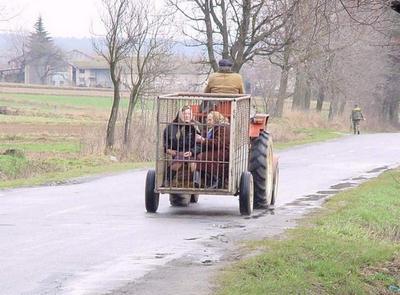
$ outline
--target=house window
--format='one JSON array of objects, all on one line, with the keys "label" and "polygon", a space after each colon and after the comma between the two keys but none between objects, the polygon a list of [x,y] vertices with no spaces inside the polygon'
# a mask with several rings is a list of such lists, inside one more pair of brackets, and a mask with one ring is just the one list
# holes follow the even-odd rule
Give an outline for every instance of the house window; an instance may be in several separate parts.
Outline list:
[{"label": "house window", "polygon": [[79,73],[84,74],[85,73],[85,69],[79,69]]}]

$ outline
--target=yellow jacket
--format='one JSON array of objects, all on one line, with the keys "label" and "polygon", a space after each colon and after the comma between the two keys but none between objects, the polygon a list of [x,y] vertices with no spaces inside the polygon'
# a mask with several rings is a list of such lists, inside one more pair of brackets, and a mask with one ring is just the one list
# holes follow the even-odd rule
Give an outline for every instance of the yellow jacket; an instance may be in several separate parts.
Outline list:
[{"label": "yellow jacket", "polygon": [[240,74],[228,72],[217,72],[210,75],[207,85],[204,92],[207,93],[220,93],[239,94],[243,94],[244,92],[243,82]]}]

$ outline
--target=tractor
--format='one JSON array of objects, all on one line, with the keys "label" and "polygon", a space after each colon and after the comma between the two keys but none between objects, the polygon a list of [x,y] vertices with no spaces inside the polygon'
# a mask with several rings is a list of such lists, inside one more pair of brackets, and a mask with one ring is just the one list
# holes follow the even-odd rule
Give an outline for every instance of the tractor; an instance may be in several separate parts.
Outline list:
[{"label": "tractor", "polygon": [[[277,158],[273,154],[273,144],[271,135],[266,131],[269,116],[265,114],[257,114],[251,115],[251,96],[243,94],[176,93],[157,97],[156,165],[155,170],[149,170],[146,177],[145,190],[145,206],[148,213],[155,213],[158,208],[160,194],[169,194],[169,201],[172,206],[187,206],[191,203],[198,202],[199,195],[228,195],[239,196],[239,210],[242,215],[251,215],[254,208],[273,208],[277,197],[279,170]],[[171,153],[168,134],[167,130],[174,130],[174,148],[177,150]],[[224,119],[223,123],[213,121],[209,119],[211,113],[217,114]],[[185,121],[178,118],[184,108],[189,115],[191,120]],[[177,135],[186,140],[176,140]],[[217,143],[217,134],[218,130],[220,135]],[[215,138],[211,138],[214,131]]]}]

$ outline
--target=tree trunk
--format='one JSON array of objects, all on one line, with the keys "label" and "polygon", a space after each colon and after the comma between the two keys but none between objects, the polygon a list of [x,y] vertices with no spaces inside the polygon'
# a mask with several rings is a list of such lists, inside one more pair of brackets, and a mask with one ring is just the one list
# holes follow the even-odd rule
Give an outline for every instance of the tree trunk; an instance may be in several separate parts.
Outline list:
[{"label": "tree trunk", "polygon": [[207,0],[204,5],[205,5],[204,10],[204,20],[206,28],[207,43],[206,44],[209,60],[211,66],[214,72],[218,72],[218,65],[214,52],[214,50],[213,45],[214,47],[213,32],[212,21],[211,19],[209,3]]},{"label": "tree trunk", "polygon": [[305,83],[306,88],[305,89],[305,93],[303,106],[302,106],[304,111],[308,111],[310,110],[311,102],[311,82],[309,78],[307,77]]},{"label": "tree trunk", "polygon": [[339,104],[339,109],[338,113],[339,115],[343,115],[345,110],[346,104],[346,99],[342,99]]},{"label": "tree trunk", "polygon": [[399,105],[400,101],[398,97],[394,93],[390,93],[390,94],[386,96],[383,102],[382,109],[382,114],[381,116],[383,121],[393,126],[399,126]]},{"label": "tree trunk", "polygon": [[317,104],[316,108],[317,112],[321,112],[322,110],[325,97],[325,90],[323,86],[320,86],[318,90]]},{"label": "tree trunk", "polygon": [[130,138],[131,132],[131,128],[132,118],[133,112],[137,102],[137,96],[138,94],[137,87],[134,87],[130,94],[130,98],[128,107],[128,111],[126,116],[124,130],[124,138],[123,142],[126,148],[129,149]]},{"label": "tree trunk", "polygon": [[292,110],[296,110],[300,108],[301,102],[301,101],[303,94],[302,95],[303,90],[301,86],[301,78],[302,80],[301,74],[299,70],[297,70],[296,75],[295,85],[294,89],[292,106]]},{"label": "tree trunk", "polygon": [[308,111],[310,107],[311,93],[311,84],[309,80],[308,78],[307,80],[306,73],[302,70],[304,69],[299,69],[297,72],[294,92],[293,99],[292,110],[295,110]]},{"label": "tree trunk", "polygon": [[339,107],[339,101],[334,91],[332,91],[332,95],[330,105],[328,117],[329,120],[332,120],[337,116]]},{"label": "tree trunk", "polygon": [[111,68],[111,76],[114,87],[113,95],[114,95],[113,99],[113,103],[109,119],[108,121],[106,137],[106,153],[108,153],[113,147],[115,143],[115,129],[118,116],[119,105],[120,99],[120,78],[115,76],[115,66]]},{"label": "tree trunk", "polygon": [[286,95],[288,83],[289,71],[289,64],[288,66],[289,58],[289,51],[288,46],[285,47],[283,65],[281,73],[279,89],[278,96],[275,107],[274,114],[277,117],[282,117],[283,113],[285,100],[287,95]]}]

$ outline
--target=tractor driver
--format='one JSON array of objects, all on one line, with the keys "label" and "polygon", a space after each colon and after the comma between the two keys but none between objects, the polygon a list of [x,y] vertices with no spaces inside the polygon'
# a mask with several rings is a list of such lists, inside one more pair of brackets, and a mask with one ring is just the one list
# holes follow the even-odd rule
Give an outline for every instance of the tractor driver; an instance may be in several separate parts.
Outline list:
[{"label": "tractor driver", "polygon": [[[241,75],[232,71],[233,62],[229,59],[221,59],[218,64],[219,68],[217,72],[210,74],[207,85],[204,91],[206,93],[214,93],[237,94],[244,94],[244,88],[242,79]],[[216,101],[204,101],[201,107],[202,112],[207,113],[216,110]]]},{"label": "tractor driver", "polygon": [[207,93],[217,93],[240,94],[244,94],[244,88],[242,79],[241,75],[232,71],[233,64],[231,60],[227,59],[223,59],[219,61],[219,67],[218,72],[211,74],[204,92]]}]

